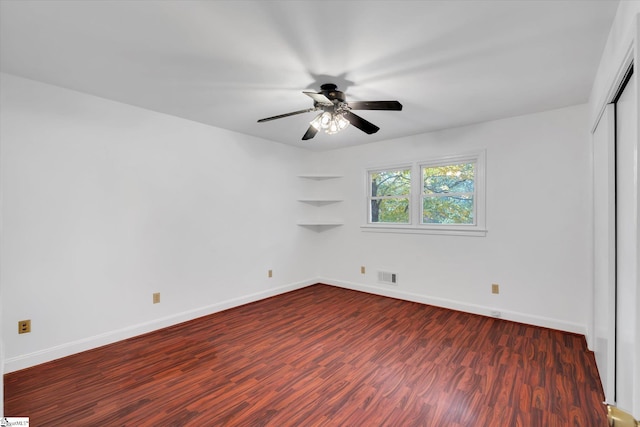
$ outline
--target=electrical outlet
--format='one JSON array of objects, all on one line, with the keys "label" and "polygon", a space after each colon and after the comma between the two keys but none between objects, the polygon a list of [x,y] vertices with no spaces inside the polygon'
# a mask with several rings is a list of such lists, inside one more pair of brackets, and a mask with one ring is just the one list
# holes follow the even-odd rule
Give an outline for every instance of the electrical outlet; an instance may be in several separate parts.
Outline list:
[{"label": "electrical outlet", "polygon": [[495,294],[499,294],[499,284],[492,284],[492,293]]},{"label": "electrical outlet", "polygon": [[31,331],[31,321],[30,319],[28,320],[22,320],[18,322],[18,332],[19,334],[30,333]]},{"label": "electrical outlet", "polygon": [[360,269],[361,274],[366,274],[366,271],[365,266],[361,266]]},{"label": "electrical outlet", "polygon": [[160,302],[160,294],[158,291],[157,293],[153,293],[153,304],[161,303]]},{"label": "electrical outlet", "polygon": [[271,278],[273,277],[273,272],[272,270],[268,270],[268,277]]}]

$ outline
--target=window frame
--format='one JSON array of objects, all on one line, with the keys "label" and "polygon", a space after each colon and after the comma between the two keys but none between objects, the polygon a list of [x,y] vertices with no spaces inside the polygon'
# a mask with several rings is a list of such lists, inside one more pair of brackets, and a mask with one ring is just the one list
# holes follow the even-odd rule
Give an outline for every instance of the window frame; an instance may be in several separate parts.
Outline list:
[{"label": "window frame", "polygon": [[[361,227],[362,231],[375,232],[456,235],[475,236],[485,236],[487,231],[486,226],[486,150],[474,152],[435,157],[431,159],[367,168],[365,172],[366,188],[366,202],[365,223]],[[474,193],[473,214],[474,224],[445,224],[423,223],[423,169],[428,167],[452,165],[463,163],[475,163],[474,178]],[[400,169],[410,169],[411,184],[409,223],[371,223],[371,173]]]}]

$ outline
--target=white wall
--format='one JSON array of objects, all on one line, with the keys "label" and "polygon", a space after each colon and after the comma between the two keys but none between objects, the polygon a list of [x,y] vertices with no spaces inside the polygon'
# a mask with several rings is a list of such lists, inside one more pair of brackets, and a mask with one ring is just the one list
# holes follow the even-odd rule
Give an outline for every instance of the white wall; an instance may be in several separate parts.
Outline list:
[{"label": "white wall", "polygon": [[[587,309],[580,301],[587,290],[591,272],[590,260],[590,147],[588,143],[588,108],[583,105],[543,113],[513,118],[319,154],[315,161],[331,166],[332,171],[344,174],[341,190],[346,201],[340,208],[347,224],[326,232],[324,264],[320,269],[326,281],[352,288],[484,314],[498,309],[505,318],[584,334]],[[395,234],[363,232],[360,227],[365,221],[365,168],[467,152],[486,148],[487,164],[487,236],[483,237]],[[397,287],[376,284],[376,272],[380,268],[398,273],[399,283]],[[501,291],[499,295],[491,294],[491,283],[499,283]],[[367,275],[360,275],[360,265],[367,266]]]},{"label": "white wall", "polygon": [[[229,307],[309,284],[314,271],[312,241],[307,238],[308,231],[296,226],[298,204],[292,196],[301,184],[294,177],[303,170],[310,152],[8,75],[1,74],[1,165],[3,234],[1,243],[4,352],[7,372]],[[32,318],[32,333],[18,336],[16,321]],[[153,292],[161,292],[161,304],[152,304]],[[274,278],[267,278],[267,269],[274,269]]]}]

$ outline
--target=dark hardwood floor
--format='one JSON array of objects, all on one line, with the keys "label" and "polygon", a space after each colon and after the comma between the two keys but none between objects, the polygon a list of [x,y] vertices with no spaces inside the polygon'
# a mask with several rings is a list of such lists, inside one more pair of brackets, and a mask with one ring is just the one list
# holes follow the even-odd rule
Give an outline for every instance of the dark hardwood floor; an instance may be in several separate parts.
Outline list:
[{"label": "dark hardwood floor", "polygon": [[322,285],[316,285],[24,370],[5,375],[5,413],[9,416],[29,416],[31,426],[444,426],[607,427],[604,399],[593,355],[588,350],[582,336]]}]

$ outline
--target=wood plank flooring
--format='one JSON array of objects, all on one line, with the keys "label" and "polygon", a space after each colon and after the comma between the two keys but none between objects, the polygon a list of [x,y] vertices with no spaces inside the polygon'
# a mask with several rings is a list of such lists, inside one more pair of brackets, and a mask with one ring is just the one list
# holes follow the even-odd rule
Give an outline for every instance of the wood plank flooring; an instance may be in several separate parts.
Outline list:
[{"label": "wood plank flooring", "polygon": [[73,425],[80,426],[458,426],[586,427],[607,426],[604,398],[594,360],[582,336],[322,285],[316,285],[13,373],[5,375],[5,415],[30,417],[31,426]]}]

